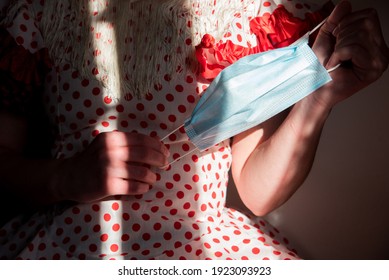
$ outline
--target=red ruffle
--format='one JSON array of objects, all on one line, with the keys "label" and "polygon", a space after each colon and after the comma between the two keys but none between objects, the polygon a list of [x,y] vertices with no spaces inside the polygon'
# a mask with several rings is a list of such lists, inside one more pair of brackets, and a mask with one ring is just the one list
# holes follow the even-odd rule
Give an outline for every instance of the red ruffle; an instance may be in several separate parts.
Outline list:
[{"label": "red ruffle", "polygon": [[294,16],[281,5],[276,8],[272,14],[265,14],[261,17],[255,17],[250,22],[250,26],[251,32],[255,34],[258,40],[258,45],[254,47],[245,47],[233,44],[229,39],[224,43],[215,43],[215,39],[209,34],[205,34],[201,42],[196,48],[196,56],[199,63],[199,75],[209,80],[213,79],[226,67],[243,57],[252,54],[287,46],[295,41],[312,29],[330,14],[334,6],[332,2],[327,2],[320,11],[311,13],[307,13],[304,20]]},{"label": "red ruffle", "polygon": [[0,27],[0,108],[19,115],[32,113],[34,109],[32,105],[36,100],[41,98],[40,94],[46,73],[52,68],[47,49],[42,49],[33,54],[16,43],[14,38],[4,29]]},{"label": "red ruffle", "polygon": [[0,70],[10,73],[11,77],[17,81],[32,86],[40,86],[43,84],[44,78],[47,73],[52,66],[47,49],[41,49],[35,53],[31,53],[22,46],[17,44],[14,39],[5,29],[1,28],[0,31]]}]

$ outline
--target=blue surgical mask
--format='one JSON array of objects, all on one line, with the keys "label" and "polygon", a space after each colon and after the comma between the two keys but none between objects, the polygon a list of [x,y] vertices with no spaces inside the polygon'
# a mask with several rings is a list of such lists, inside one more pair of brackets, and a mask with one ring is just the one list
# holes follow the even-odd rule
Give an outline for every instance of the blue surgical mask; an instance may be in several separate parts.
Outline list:
[{"label": "blue surgical mask", "polygon": [[329,73],[321,64],[308,44],[309,33],[290,46],[244,57],[222,71],[214,80],[200,99],[191,115],[185,122],[183,126],[191,142],[201,151],[210,147],[251,128],[269,119],[315,91],[322,86],[331,81]]}]

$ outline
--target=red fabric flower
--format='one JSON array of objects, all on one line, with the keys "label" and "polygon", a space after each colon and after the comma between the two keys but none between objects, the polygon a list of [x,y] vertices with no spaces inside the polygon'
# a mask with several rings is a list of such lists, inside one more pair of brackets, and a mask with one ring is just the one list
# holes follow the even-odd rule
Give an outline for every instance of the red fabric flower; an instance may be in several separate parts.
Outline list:
[{"label": "red fabric flower", "polygon": [[38,86],[42,85],[45,75],[52,66],[47,49],[42,49],[33,54],[31,53],[22,46],[16,44],[15,40],[5,29],[1,28],[0,31],[0,70],[9,72],[16,81],[25,83],[27,85]]},{"label": "red fabric flower", "polygon": [[313,13],[307,13],[304,20],[294,16],[281,5],[276,8],[272,14],[267,13],[260,17],[253,18],[250,22],[250,26],[251,32],[257,36],[258,45],[254,47],[245,47],[233,44],[229,39],[224,43],[215,43],[215,39],[209,34],[204,35],[201,43],[196,48],[196,56],[200,65],[199,75],[209,80],[213,79],[225,68],[244,56],[287,46],[294,42],[318,24],[329,15],[333,8],[332,2],[328,2],[321,10]]},{"label": "red fabric flower", "polygon": [[240,58],[253,53],[253,49],[240,46],[234,44],[229,40],[225,43],[220,43],[215,46],[215,40],[210,34],[205,34],[200,45],[196,46],[196,56],[201,68],[199,70],[201,76],[205,78],[210,80],[216,77],[219,73],[222,70],[236,61]]},{"label": "red fabric flower", "polygon": [[43,49],[33,54],[16,43],[14,38],[4,29],[0,27],[0,107],[12,112],[19,114],[23,114],[33,109],[28,107],[35,98],[40,98],[39,92],[41,92],[40,88],[43,84],[46,74],[52,66],[51,61],[49,57],[47,49]]}]

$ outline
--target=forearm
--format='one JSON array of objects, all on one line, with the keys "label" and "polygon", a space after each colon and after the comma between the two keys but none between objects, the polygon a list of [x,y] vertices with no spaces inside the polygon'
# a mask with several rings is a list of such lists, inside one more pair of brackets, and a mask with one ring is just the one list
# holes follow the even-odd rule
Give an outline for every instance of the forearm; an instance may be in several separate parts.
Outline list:
[{"label": "forearm", "polygon": [[[247,155],[244,162],[238,160],[237,165],[233,165],[232,170],[236,186],[241,197],[246,206],[257,215],[264,215],[278,207],[288,200],[303,182],[307,176],[311,168],[319,141],[322,129],[327,118],[330,110],[313,104],[312,98],[307,98],[295,105],[286,118],[270,137],[266,137],[259,131],[253,131],[250,135],[246,135],[242,141],[237,141],[233,146],[233,156],[244,151]],[[259,143],[258,139],[263,139]]]}]

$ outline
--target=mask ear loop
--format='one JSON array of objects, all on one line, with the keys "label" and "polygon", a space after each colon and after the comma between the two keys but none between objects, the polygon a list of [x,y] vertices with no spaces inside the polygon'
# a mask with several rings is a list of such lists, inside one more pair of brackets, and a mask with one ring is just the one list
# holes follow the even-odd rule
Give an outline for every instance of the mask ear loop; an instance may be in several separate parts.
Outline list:
[{"label": "mask ear loop", "polygon": [[[328,18],[327,16],[323,21],[318,24],[314,29],[308,32],[308,36],[309,36],[319,29],[327,20]],[[335,66],[327,70],[328,73],[331,73],[332,72],[341,66],[341,63],[340,63]]]},{"label": "mask ear loop", "polygon": [[340,63],[335,66],[327,70],[328,73],[331,73],[332,72],[341,66],[341,63]]},{"label": "mask ear loop", "polygon": [[[162,167],[164,169],[165,169],[170,165],[185,157],[199,149],[197,148],[195,148],[193,149],[181,156],[168,163],[168,164]],[[171,135],[175,133],[185,125],[183,124],[181,125],[169,133],[160,140],[162,142],[163,142]]]},{"label": "mask ear loop", "polygon": [[183,127],[184,127],[184,124],[181,125],[169,133],[161,139],[161,142],[165,142],[163,141],[165,140],[170,136],[176,132]]}]

